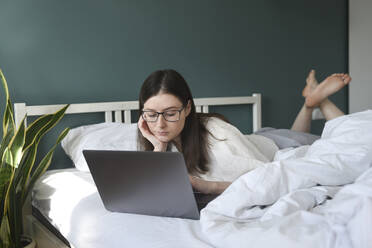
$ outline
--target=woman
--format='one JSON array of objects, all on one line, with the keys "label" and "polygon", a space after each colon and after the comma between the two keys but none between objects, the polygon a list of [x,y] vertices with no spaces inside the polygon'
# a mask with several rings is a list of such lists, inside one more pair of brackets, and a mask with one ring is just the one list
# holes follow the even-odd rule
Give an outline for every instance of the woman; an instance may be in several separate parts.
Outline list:
[{"label": "woman", "polygon": [[177,72],[173,70],[160,70],[152,73],[144,82],[140,92],[139,101],[141,113],[138,123],[138,139],[141,150],[156,151],[178,151],[183,153],[192,185],[197,191],[216,194],[221,193],[238,177],[246,172],[271,161],[276,151],[280,148],[291,146],[310,144],[320,137],[309,134],[312,112],[315,107],[319,107],[328,121],[343,114],[327,97],[339,90],[352,80],[348,74],[334,74],[318,85],[315,76],[315,71],[311,71],[307,79],[307,84],[302,94],[306,99],[304,104],[290,130],[263,129],[255,134],[245,137],[239,131],[220,116],[216,116],[209,114],[196,113],[195,106],[191,92],[184,78]]}]

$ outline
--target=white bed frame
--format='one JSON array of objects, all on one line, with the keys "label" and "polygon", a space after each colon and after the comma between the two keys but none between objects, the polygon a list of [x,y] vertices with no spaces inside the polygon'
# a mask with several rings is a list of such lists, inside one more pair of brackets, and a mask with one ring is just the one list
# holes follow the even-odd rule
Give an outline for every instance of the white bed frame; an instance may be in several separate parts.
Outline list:
[{"label": "white bed frame", "polygon": [[[122,101],[120,102],[81,103],[77,104],[71,104],[66,111],[66,114],[75,114],[88,113],[105,112],[105,122],[117,122],[132,123],[131,116],[131,110],[138,110],[139,105],[138,101]],[[261,126],[261,94],[256,93],[251,96],[235,97],[198,98],[194,99],[197,112],[208,113],[210,106],[235,105],[252,104],[253,126],[253,131],[257,131]],[[32,215],[31,206],[31,201],[28,200],[24,209],[24,223],[25,233],[33,237],[36,241],[38,245],[37,248],[69,248],[65,244],[52,233]],[[24,117],[34,116],[38,116],[46,114],[52,114],[64,106],[65,105],[41,105],[27,106],[26,103],[14,103],[15,123],[17,128]]]},{"label": "white bed frame", "polygon": [[[139,105],[138,101],[121,101],[119,102],[110,102],[88,103],[71,104],[66,111],[66,114],[77,114],[86,113],[105,112],[105,122],[117,122],[132,123],[131,116],[131,110],[138,110]],[[209,113],[209,106],[210,106],[253,104],[253,131],[257,131],[261,126],[261,94],[256,93],[251,96],[235,97],[226,97],[204,98],[195,98],[196,112]],[[41,105],[27,106],[26,103],[15,103],[14,106],[16,127],[18,127],[24,117],[34,116],[38,116],[46,114],[52,114],[64,106],[65,105]],[[122,117],[124,112],[124,118]]]}]

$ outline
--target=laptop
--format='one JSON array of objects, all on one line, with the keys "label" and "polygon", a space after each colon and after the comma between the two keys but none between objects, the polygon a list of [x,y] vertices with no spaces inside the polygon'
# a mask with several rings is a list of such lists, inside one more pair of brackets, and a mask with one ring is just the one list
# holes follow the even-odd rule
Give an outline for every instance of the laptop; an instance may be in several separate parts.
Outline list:
[{"label": "laptop", "polygon": [[125,151],[89,150],[84,150],[83,153],[105,208],[110,211],[115,212],[138,214],[193,219],[199,219],[199,210],[209,202],[218,195],[208,195],[197,192],[194,193],[189,179],[183,155],[178,152]]}]

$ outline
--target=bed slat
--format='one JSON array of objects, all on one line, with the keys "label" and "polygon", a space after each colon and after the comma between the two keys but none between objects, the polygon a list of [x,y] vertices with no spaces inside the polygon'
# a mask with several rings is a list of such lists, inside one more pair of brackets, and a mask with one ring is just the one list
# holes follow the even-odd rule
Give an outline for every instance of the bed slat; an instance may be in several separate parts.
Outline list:
[{"label": "bed slat", "polygon": [[124,113],[124,123],[129,124],[131,123],[131,111],[127,110],[125,110]]},{"label": "bed slat", "polygon": [[112,122],[112,112],[110,111],[106,111],[105,114],[105,122]]},{"label": "bed slat", "polygon": [[209,113],[209,107],[207,105],[203,105],[205,106],[202,106],[202,112],[205,113]]},{"label": "bed slat", "polygon": [[122,111],[118,110],[116,111],[115,112],[115,122],[118,123],[122,123],[123,122],[122,117]]}]

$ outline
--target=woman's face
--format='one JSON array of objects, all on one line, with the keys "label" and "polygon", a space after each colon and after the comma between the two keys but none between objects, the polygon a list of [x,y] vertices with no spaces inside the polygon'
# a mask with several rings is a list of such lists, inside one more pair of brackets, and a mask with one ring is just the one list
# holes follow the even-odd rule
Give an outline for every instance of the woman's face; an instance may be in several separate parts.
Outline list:
[{"label": "woman's face", "polygon": [[165,93],[160,93],[150,98],[144,103],[144,107],[143,111],[152,111],[159,112],[170,111],[171,114],[177,113],[178,114],[177,110],[183,109],[179,114],[179,120],[174,122],[170,122],[164,119],[164,115],[159,115],[157,120],[154,122],[147,122],[148,127],[155,137],[162,142],[170,142],[174,140],[174,139],[178,139],[184,127],[185,120],[189,113],[191,108],[189,103],[184,109],[180,100],[175,96],[171,94]]}]

